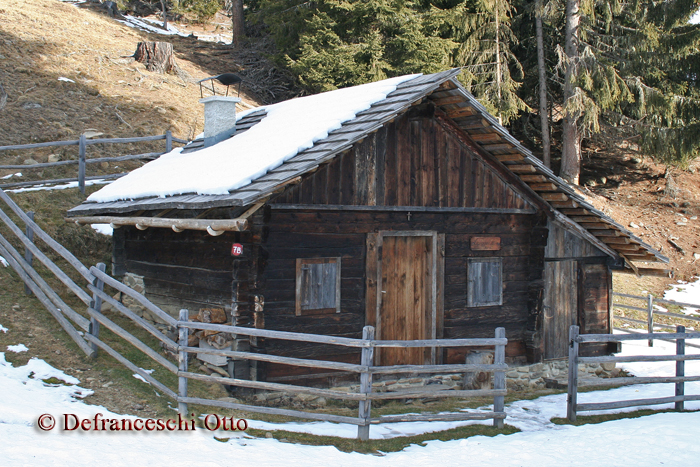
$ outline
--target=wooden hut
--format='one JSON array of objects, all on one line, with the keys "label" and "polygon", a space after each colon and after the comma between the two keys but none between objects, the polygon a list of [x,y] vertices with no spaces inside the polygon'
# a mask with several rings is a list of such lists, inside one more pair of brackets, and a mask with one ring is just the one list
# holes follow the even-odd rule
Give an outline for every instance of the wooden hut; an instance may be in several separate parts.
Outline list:
[{"label": "wooden hut", "polygon": [[[147,297],[168,310],[224,307],[231,322],[238,325],[339,336],[360,337],[364,325],[374,325],[379,339],[490,337],[498,326],[505,327],[508,339],[507,357],[516,362],[540,362],[567,356],[568,325],[579,324],[583,333],[611,333],[612,270],[645,271],[633,263],[669,261],[602,212],[554,174],[517,141],[457,82],[458,69],[430,75],[405,77],[385,95],[345,119],[330,132],[234,188],[218,193],[204,193],[185,187],[180,192],[152,195],[125,194],[126,199],[90,199],[67,214],[78,223],[110,223],[115,226],[113,274],[134,273],[144,278]],[[196,160],[208,151],[226,144],[231,158],[246,158],[242,137],[277,139],[286,122],[268,106],[237,117],[235,135],[206,149],[204,139],[191,143],[176,157]],[[266,353],[359,362],[359,353],[332,348],[308,347],[291,342],[252,340],[251,349]],[[381,364],[417,364],[464,362],[465,351],[457,348],[439,352],[429,349],[386,349],[377,358]],[[310,370],[268,365],[265,377],[271,381],[300,377]],[[114,183],[114,187],[155,182],[157,171],[137,179],[140,169]],[[254,134],[273,113],[277,124]],[[144,167],[158,163],[167,170],[168,155]],[[299,119],[313,118],[313,105],[307,115],[295,115]],[[263,378],[259,367],[251,377]]]}]

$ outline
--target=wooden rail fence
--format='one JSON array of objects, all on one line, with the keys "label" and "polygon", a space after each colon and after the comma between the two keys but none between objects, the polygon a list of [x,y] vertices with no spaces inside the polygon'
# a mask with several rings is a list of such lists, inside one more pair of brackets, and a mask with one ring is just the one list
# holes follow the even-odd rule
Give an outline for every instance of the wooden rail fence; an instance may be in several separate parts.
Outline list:
[{"label": "wooden rail fence", "polygon": [[[105,162],[116,162],[140,159],[153,159],[173,150],[173,142],[186,145],[187,141],[174,137],[169,129],[165,134],[153,136],[124,138],[109,138],[89,139],[83,134],[76,140],[47,142],[17,145],[0,146],[0,151],[35,149],[47,147],[78,146],[78,159],[34,164],[30,165],[0,165],[0,169],[20,169],[24,170],[72,165],[78,165],[78,178],[59,179],[1,184],[0,189],[24,187],[47,183],[60,183],[78,181],[80,191],[85,194],[85,180],[96,179],[113,179],[121,177],[125,173],[93,177],[86,177],[86,165]],[[86,159],[87,146],[97,144],[119,144],[149,142],[159,140],[165,140],[165,151],[110,157],[94,158]]]},{"label": "wooden rail fence", "polygon": [[[358,425],[358,439],[369,439],[369,427],[373,424],[403,421],[493,420],[494,426],[502,428],[505,420],[504,398],[507,394],[505,376],[505,349],[507,342],[504,328],[496,328],[493,338],[468,339],[392,340],[375,340],[373,327],[365,326],[361,339],[270,330],[189,321],[188,310],[182,310],[177,320],[151,302],[144,296],[108,275],[103,264],[88,268],[41,229],[4,191],[0,190],[0,198],[26,226],[26,232],[30,232],[62,257],[85,279],[86,287],[81,287],[42,252],[28,235],[11,220],[10,216],[0,209],[0,219],[29,252],[24,257],[4,236],[0,235],[0,253],[68,334],[88,356],[96,356],[101,349],[148,382],[159,391],[177,402],[180,413],[187,416],[189,403],[267,414],[272,414]],[[189,355],[198,353],[222,356],[229,359],[248,360],[349,372],[359,375],[360,384],[358,392],[351,392],[228,377],[217,377],[188,370]],[[209,330],[237,335],[357,348],[361,354],[360,364],[296,358],[243,351],[209,349],[188,346],[188,334],[195,330]],[[359,402],[358,415],[354,417],[229,402],[191,396],[188,392],[188,380],[211,382],[244,388],[299,394],[305,394]],[[381,366],[374,364],[374,348],[400,348],[423,347],[439,348],[452,347],[494,347],[494,364],[404,365]],[[420,388],[389,392],[377,392],[372,389],[373,375],[474,373],[487,372],[493,375],[493,389],[432,391]],[[494,402],[492,411],[463,412],[444,414],[402,414],[371,417],[371,402],[377,400],[404,399],[421,397],[440,398],[492,397]],[[129,360],[99,337],[103,326],[142,352],[178,378],[178,390],[170,388]],[[29,253],[47,267],[62,283],[86,305],[86,316],[71,309],[32,267]],[[102,313],[102,303],[108,303],[119,313],[150,334],[179,359],[175,363]],[[104,291],[106,285],[129,296],[177,332],[177,342]]]},{"label": "wooden rail fence", "polygon": [[[624,298],[643,302],[643,306],[635,306],[620,302],[619,300],[613,302],[613,313],[615,308],[632,310],[646,313],[647,317],[646,321],[617,315],[613,318],[624,321],[641,325],[646,327],[648,334],[654,334],[654,328],[675,330],[677,326],[654,322],[655,315],[693,321],[700,323],[700,317],[658,310],[654,307],[656,303],[667,305],[673,305],[683,307],[696,308],[700,313],[700,304],[694,304],[656,298],[651,293],[646,296],[641,296],[619,293],[613,293],[613,300],[616,298]],[[648,339],[648,346],[653,347],[653,338]],[[692,344],[685,344],[690,347],[700,348],[700,345]],[[621,328],[616,329],[627,332],[627,329]]]},{"label": "wooden rail fence", "polygon": [[[676,410],[682,411],[684,407],[684,401],[700,401],[700,395],[685,395],[684,382],[700,381],[700,375],[689,376],[685,374],[685,361],[692,360],[700,360],[700,354],[685,355],[686,339],[700,339],[700,333],[686,333],[684,326],[677,326],[675,333],[613,334],[579,334],[579,326],[570,326],[569,366],[567,406],[567,418],[572,422],[576,421],[576,416],[578,412],[674,403]],[[577,402],[578,386],[578,365],[584,363],[660,362],[676,361],[676,368],[675,375],[671,376],[637,377],[627,377],[603,379],[592,382],[587,382],[585,386],[620,386],[638,384],[661,383],[675,383],[675,396],[649,399],[640,399],[610,402],[594,403],[585,403],[581,404]],[[676,355],[638,356],[613,356],[583,357],[579,356],[579,347],[581,343],[596,342],[621,342],[635,340],[660,339],[676,341]]]}]

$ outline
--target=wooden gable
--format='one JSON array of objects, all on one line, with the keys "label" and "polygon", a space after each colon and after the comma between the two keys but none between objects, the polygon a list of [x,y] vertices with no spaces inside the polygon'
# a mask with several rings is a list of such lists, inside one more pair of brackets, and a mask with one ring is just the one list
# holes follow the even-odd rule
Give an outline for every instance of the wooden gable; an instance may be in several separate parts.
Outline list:
[{"label": "wooden gable", "polygon": [[531,205],[455,135],[452,129],[446,127],[437,119],[432,118],[433,105],[429,104],[414,108],[383,127],[304,178],[298,185],[290,188],[273,202],[279,204],[385,206],[409,206],[458,208],[529,209]]}]

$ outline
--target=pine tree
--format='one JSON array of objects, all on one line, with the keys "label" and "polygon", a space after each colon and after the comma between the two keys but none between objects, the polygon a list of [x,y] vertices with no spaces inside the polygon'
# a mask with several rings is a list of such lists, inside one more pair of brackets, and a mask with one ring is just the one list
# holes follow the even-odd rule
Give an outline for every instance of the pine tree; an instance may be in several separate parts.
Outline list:
[{"label": "pine tree", "polygon": [[518,42],[510,27],[511,18],[514,10],[508,0],[477,0],[472,4],[466,7],[462,13],[462,35],[460,47],[457,56],[457,62],[464,66],[464,73],[460,78],[470,92],[491,112],[506,124],[521,111],[529,108],[517,93],[520,84],[511,74],[511,70],[516,73],[516,77],[522,79],[522,66],[511,50],[512,46]]}]

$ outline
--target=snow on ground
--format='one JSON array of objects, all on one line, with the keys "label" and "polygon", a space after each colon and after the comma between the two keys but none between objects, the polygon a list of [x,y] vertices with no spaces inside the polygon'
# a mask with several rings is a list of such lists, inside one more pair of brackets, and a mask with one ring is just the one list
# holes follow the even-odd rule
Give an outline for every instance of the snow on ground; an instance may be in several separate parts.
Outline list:
[{"label": "snow on ground", "polygon": [[[697,466],[700,453],[700,412],[666,413],[581,426],[556,425],[551,422],[552,417],[565,417],[566,394],[551,395],[532,400],[515,402],[506,407],[506,423],[521,429],[520,433],[492,437],[476,436],[467,439],[448,441],[430,441],[422,445],[412,445],[401,451],[380,456],[341,452],[331,446],[307,446],[280,442],[274,439],[259,439],[231,432],[211,432],[201,427],[193,431],[156,432],[152,431],[124,432],[62,430],[66,418],[73,427],[75,418],[92,420],[96,417],[134,421],[137,417],[112,413],[103,407],[86,404],[81,400],[92,392],[78,386],[78,380],[35,358],[22,367],[12,367],[0,351],[0,438],[11,441],[1,445],[2,466],[61,465],[83,466],[132,464],[160,466],[183,465],[221,466],[238,465],[285,466],[295,465],[314,466],[338,465],[401,466],[409,465],[538,467],[552,465],[564,465],[573,467],[604,466]],[[579,393],[579,402],[606,401],[662,397],[674,394],[674,384],[633,385],[604,391]],[[269,430],[280,429],[329,435],[355,437],[356,426],[326,423],[265,423],[249,419],[249,426]],[[398,436],[442,430],[456,424],[422,422],[371,426],[372,438]],[[642,340],[623,343],[623,355],[658,355],[675,353],[675,344],[657,340],[651,348]],[[629,363],[619,365],[637,376],[673,375],[675,365],[672,361],[653,363]],[[686,361],[686,375],[700,375],[700,361]],[[51,414],[56,420],[57,427],[50,431],[42,431],[37,425],[46,426],[48,419],[41,414]],[[700,381],[685,385],[685,394],[700,394]],[[700,402],[686,402],[686,410],[700,410]],[[67,384],[52,384],[42,381],[54,377]],[[686,353],[700,353],[698,349],[687,347]],[[689,301],[688,296],[683,294],[681,301]],[[8,331],[0,323],[0,331]]]},{"label": "snow on ground", "polygon": [[124,15],[125,20],[121,20],[117,19],[117,21],[130,27],[146,31],[151,33],[155,33],[163,35],[176,35],[186,37],[189,35],[179,31],[176,27],[169,23],[166,31],[162,26],[162,21],[154,21],[144,18],[135,17],[130,15]]},{"label": "snow on ground", "polygon": [[29,350],[24,344],[19,344],[15,345],[8,345],[7,350],[12,352],[17,353],[25,352]]},{"label": "snow on ground", "polygon": [[9,264],[5,258],[1,256],[0,257],[0,264],[4,267],[8,267],[9,265]]},{"label": "snow on ground", "polygon": [[91,228],[95,230],[97,232],[104,235],[108,236],[112,236],[113,234],[113,229],[110,224],[91,224]]},{"label": "snow on ground", "polygon": [[695,277],[693,282],[687,282],[679,280],[677,284],[671,284],[671,290],[667,290],[664,294],[664,299],[677,301],[685,303],[698,304],[698,308],[683,307],[682,312],[688,314],[694,314],[700,312],[700,278]]},{"label": "snow on ground", "polygon": [[268,115],[250,129],[218,144],[187,154],[181,154],[182,149],[178,148],[139,168],[89,196],[88,201],[105,202],[155,196],[161,197],[189,193],[220,195],[248,184],[252,180],[277,167],[301,151],[313,146],[314,142],[327,137],[329,132],[340,127],[342,123],[351,119],[359,112],[367,109],[374,103],[383,99],[401,83],[419,75],[409,75],[290,100],[240,113],[238,119],[250,112],[264,109]]},{"label": "snow on ground", "polygon": [[[9,189],[3,190],[6,192],[16,193],[36,191],[43,191],[60,190],[78,187],[78,181],[61,184],[43,184],[25,188]],[[108,184],[112,182],[111,180],[98,179],[94,180],[85,180],[85,186]]]},{"label": "snow on ground", "polygon": [[16,174],[11,174],[0,177],[0,180],[4,180],[9,179],[16,176],[19,177],[23,176],[22,175],[22,173],[14,173]]}]

